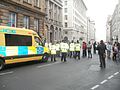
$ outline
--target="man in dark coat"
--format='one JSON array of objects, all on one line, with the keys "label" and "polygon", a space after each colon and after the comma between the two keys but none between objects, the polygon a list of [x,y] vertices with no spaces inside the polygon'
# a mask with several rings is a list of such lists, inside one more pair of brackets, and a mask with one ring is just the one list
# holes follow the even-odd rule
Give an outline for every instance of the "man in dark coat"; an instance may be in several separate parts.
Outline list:
[{"label": "man in dark coat", "polygon": [[96,40],[93,45],[93,50],[95,55],[96,53],[96,47],[97,49],[96,44],[97,46],[96,42]]},{"label": "man in dark coat", "polygon": [[97,47],[98,52],[100,61],[100,67],[105,68],[106,66],[105,62],[106,54],[105,49],[106,51],[106,46],[103,41],[104,40],[101,40],[99,45]]}]

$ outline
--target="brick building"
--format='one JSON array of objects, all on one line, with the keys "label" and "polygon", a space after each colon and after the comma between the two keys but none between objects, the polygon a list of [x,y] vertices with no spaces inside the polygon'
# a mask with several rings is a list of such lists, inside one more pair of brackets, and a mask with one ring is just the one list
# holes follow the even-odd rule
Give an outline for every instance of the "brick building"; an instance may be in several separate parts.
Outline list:
[{"label": "brick building", "polygon": [[0,0],[0,25],[9,26],[23,28],[31,29],[35,31],[40,35],[44,35],[43,31],[44,32],[45,21],[44,23],[45,17],[45,0]]}]

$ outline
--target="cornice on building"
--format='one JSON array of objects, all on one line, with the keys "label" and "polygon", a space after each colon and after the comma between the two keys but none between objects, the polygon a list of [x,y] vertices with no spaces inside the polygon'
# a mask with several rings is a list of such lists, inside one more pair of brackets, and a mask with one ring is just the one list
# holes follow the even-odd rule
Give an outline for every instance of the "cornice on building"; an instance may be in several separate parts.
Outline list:
[{"label": "cornice on building", "polygon": [[[34,12],[34,13],[37,13],[44,16],[46,16],[46,13],[41,12],[40,10],[38,10],[32,7],[29,7],[25,5],[23,3],[18,3],[17,1],[13,1],[13,0],[2,0],[3,2],[6,2],[13,5],[18,6],[21,8],[27,9],[28,11]],[[0,0],[1,1],[1,0]],[[9,8],[9,7],[8,8]]]}]

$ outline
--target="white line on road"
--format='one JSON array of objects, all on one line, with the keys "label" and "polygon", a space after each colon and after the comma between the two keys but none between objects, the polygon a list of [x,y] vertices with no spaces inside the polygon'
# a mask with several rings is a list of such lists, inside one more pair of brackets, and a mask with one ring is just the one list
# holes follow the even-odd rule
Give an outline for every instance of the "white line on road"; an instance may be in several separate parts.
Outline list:
[{"label": "white line on road", "polygon": [[101,85],[95,85],[95,86],[90,89],[93,90],[99,87]]},{"label": "white line on road", "polygon": [[104,80],[99,84],[103,84],[107,82],[109,80]]},{"label": "white line on road", "polygon": [[[107,78],[109,79],[106,79],[99,83],[102,85],[102,84],[106,83],[106,82],[114,77],[114,76],[119,74],[120,72],[117,72],[112,75]],[[94,90],[100,86],[100,85],[96,85],[90,89]]]},{"label": "white line on road", "polygon": [[113,74],[115,75],[120,74],[118,73],[120,72],[116,72],[116,73]]},{"label": "white line on road", "polygon": [[9,74],[12,74],[13,72],[14,71],[9,71],[11,72],[0,73],[0,77],[1,76]]},{"label": "white line on road", "polygon": [[54,63],[45,65],[39,66],[36,67],[39,68],[40,68],[49,66],[60,63],[61,62],[56,62]]},{"label": "white line on road", "polygon": [[112,75],[107,78],[110,79],[114,77],[114,75]]}]

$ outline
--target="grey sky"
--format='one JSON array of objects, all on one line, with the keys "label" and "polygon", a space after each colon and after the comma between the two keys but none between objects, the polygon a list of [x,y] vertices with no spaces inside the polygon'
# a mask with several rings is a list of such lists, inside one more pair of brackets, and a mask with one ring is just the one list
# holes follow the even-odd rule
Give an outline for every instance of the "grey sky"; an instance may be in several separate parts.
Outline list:
[{"label": "grey sky", "polygon": [[112,15],[114,11],[115,7],[118,2],[118,0],[84,0],[86,5],[88,9],[87,14],[87,16],[91,17],[94,21],[95,19],[96,27],[96,37],[98,41],[102,39],[105,40],[106,38],[106,25],[107,17],[108,15]]}]

